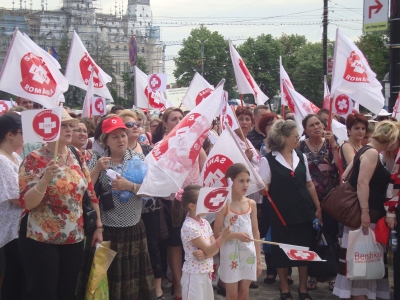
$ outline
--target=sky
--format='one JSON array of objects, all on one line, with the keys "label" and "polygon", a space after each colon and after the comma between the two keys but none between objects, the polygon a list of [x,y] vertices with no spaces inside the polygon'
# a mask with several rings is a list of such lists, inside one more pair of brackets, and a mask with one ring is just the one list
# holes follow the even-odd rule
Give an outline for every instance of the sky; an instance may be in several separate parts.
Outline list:
[{"label": "sky", "polygon": [[[256,37],[261,34],[270,34],[278,38],[282,33],[305,35],[310,42],[322,41],[322,22],[323,0],[187,0],[150,0],[153,14],[153,24],[161,27],[161,40],[166,42],[171,41],[180,41],[189,36],[192,29],[197,27],[203,22],[210,31],[217,31],[225,37],[230,38],[236,45],[241,43],[248,37]],[[336,28],[340,29],[353,40],[357,40],[362,33],[363,5],[363,0],[328,0],[328,6],[329,10],[328,17],[331,21],[328,27],[328,38],[334,41]],[[114,10],[115,0],[96,0],[98,4],[102,6],[104,14],[110,12],[110,6]],[[170,60],[165,63],[169,83],[174,82],[172,72],[174,68],[174,62]],[[181,46],[167,46],[166,51],[166,57],[176,55]],[[48,10],[61,7],[62,0],[48,0]],[[2,0],[1,6],[11,8],[13,0]],[[34,9],[40,9],[41,0],[32,0]],[[127,0],[117,0],[117,5],[127,6]],[[15,7],[19,7],[20,0],[15,0]],[[217,23],[217,25],[209,25],[209,23]],[[29,8],[30,0],[26,3]]]}]

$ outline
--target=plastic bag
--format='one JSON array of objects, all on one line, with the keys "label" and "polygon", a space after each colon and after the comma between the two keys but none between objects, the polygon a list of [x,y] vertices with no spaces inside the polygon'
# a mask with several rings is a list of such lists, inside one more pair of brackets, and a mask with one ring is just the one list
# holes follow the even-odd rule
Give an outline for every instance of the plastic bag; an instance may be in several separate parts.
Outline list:
[{"label": "plastic bag", "polygon": [[128,180],[135,183],[140,184],[142,183],[145,176],[147,172],[147,164],[143,161],[137,156],[134,156],[133,158],[128,161],[124,172],[122,176]]},{"label": "plastic bag", "polygon": [[381,245],[376,242],[375,235],[371,228],[368,226],[368,235],[364,235],[361,228],[349,232],[348,244],[346,257],[347,267],[347,278],[351,280],[363,280],[382,279],[385,273],[384,260],[384,251]]}]

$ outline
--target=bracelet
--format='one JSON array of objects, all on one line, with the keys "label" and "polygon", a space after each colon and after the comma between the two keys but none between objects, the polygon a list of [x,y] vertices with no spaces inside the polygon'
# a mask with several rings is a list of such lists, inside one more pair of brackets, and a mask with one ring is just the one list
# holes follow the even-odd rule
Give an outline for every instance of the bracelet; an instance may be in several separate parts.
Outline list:
[{"label": "bracelet", "polygon": [[391,213],[387,212],[386,217],[395,218],[396,217],[396,213]]},{"label": "bracelet", "polygon": [[218,243],[218,239],[215,240],[216,244],[216,245],[218,248],[219,250],[221,248]]},{"label": "bracelet", "polygon": [[369,209],[369,206],[365,207],[361,207],[361,209]]},{"label": "bracelet", "polygon": [[34,188],[36,192],[42,195],[45,195],[45,192],[41,192],[37,189],[36,184],[35,184]]},{"label": "bracelet", "polygon": [[133,186],[132,193],[135,193],[136,187],[136,183],[133,183]]}]

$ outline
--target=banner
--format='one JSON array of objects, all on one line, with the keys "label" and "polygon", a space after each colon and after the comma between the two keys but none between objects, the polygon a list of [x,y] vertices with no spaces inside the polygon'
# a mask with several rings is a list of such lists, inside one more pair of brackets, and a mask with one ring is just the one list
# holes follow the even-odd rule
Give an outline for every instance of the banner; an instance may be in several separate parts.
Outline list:
[{"label": "banner", "polygon": [[231,58],[237,83],[238,89],[240,94],[253,94],[255,99],[255,103],[258,105],[264,105],[269,98],[264,94],[254,80],[241,57],[233,46],[231,41],[229,41],[229,45]]},{"label": "banner", "polygon": [[182,186],[198,157],[200,150],[209,131],[210,125],[212,121],[217,115],[219,110],[224,81],[223,79],[213,93],[192,110],[163,140],[156,144],[150,154],[146,156],[145,161],[148,167],[148,171],[137,194],[160,197],[168,197],[177,191]]},{"label": "banner", "polygon": [[194,109],[197,105],[201,103],[201,101],[207,97],[212,93],[214,89],[213,86],[208,83],[200,74],[196,72],[184,97],[182,101],[182,104],[190,110]]},{"label": "banner", "polygon": [[217,188],[209,187],[204,187],[200,189],[200,190],[196,207],[196,216],[200,214],[215,213],[221,210],[227,202],[232,202],[232,190],[231,188],[232,182],[230,179],[230,185],[227,187],[215,187]]},{"label": "banner", "polygon": [[354,105],[352,100],[348,95],[337,90],[337,92],[334,96],[333,105],[333,112],[342,117],[347,118],[347,116],[353,112]]},{"label": "banner", "polygon": [[93,85],[95,94],[110,99],[113,103],[113,99],[106,85],[107,83],[112,81],[112,78],[106,73],[96,64],[83,44],[77,33],[74,31],[71,43],[65,74],[70,84],[86,90],[88,89],[88,84],[92,70],[93,70]]},{"label": "banner", "polygon": [[234,130],[238,129],[239,127],[236,118],[234,114],[235,114],[231,106],[230,107],[228,103],[226,103],[224,109],[222,110],[221,119],[220,117],[221,122],[221,126],[222,130],[226,130],[226,124],[228,124],[231,129]]},{"label": "banner", "polygon": [[160,92],[164,92],[166,90],[167,82],[167,78],[166,74],[158,73],[160,74],[152,74],[148,75],[148,81],[147,85],[151,91],[156,92],[156,91]]},{"label": "banner", "polygon": [[282,58],[280,55],[280,82],[281,100],[281,105],[285,105],[286,106],[288,105],[284,96],[283,89],[283,81],[285,81],[287,85],[293,89],[294,89],[294,87],[288,75],[283,66],[282,62]]},{"label": "banner", "polygon": [[45,107],[50,108],[58,106],[58,100],[61,94],[68,90],[68,81],[60,72],[57,66],[52,62],[55,58],[49,59],[50,55],[36,44],[28,40],[17,28],[14,32],[12,41],[7,53],[3,66],[0,73],[0,90],[25,98],[38,103]]},{"label": "banner", "polygon": [[334,55],[334,62],[332,76],[331,94],[335,95],[340,92],[345,94],[374,113],[378,115],[384,105],[384,98],[382,92],[382,84],[376,79],[376,75],[371,69],[364,55],[354,43],[337,28],[336,35],[336,39]]},{"label": "banner", "polygon": [[106,114],[106,99],[103,97],[92,97],[91,101],[92,109],[93,116],[102,116]]},{"label": "banner", "polygon": [[62,111],[62,106],[57,107],[49,109],[29,110],[21,112],[22,127],[24,143],[47,142],[52,142],[58,140],[60,132]]}]

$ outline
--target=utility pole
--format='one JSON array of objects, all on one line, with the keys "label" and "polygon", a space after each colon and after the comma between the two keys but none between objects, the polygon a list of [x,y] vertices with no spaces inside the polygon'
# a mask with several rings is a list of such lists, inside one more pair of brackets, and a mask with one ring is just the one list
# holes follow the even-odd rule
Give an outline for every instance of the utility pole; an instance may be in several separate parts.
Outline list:
[{"label": "utility pole", "polygon": [[323,31],[322,35],[323,55],[323,76],[327,75],[327,46],[328,38],[327,40],[328,30],[328,0],[322,0],[324,1],[323,14]]},{"label": "utility pole", "polygon": [[396,101],[398,95],[400,90],[400,34],[399,36],[400,28],[400,0],[391,0],[390,19],[390,72],[389,70],[390,78],[390,95],[388,107],[390,112],[392,111]]},{"label": "utility pole", "polygon": [[204,76],[204,43],[205,43],[209,40],[207,39],[202,42],[199,40],[195,40],[200,43],[201,49],[201,64],[202,70],[201,74],[203,78]]}]

